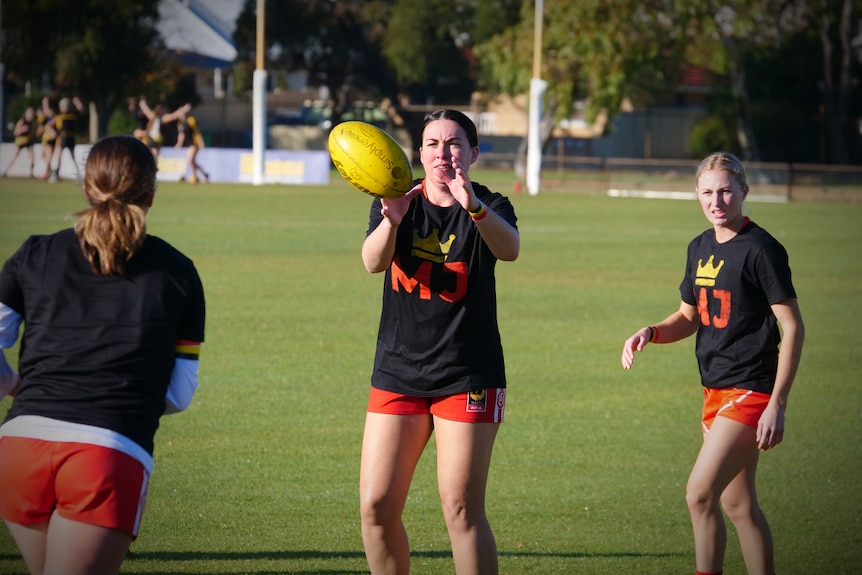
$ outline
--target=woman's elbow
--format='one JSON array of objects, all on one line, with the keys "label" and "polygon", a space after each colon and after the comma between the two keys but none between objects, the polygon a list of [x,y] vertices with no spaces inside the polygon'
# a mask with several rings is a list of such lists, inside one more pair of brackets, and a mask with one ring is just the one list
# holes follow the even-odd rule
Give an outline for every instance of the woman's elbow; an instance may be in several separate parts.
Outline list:
[{"label": "woman's elbow", "polygon": [[518,258],[519,254],[519,248],[516,247],[511,249],[503,251],[496,255],[497,259],[501,261],[506,261],[510,262],[514,261]]},{"label": "woman's elbow", "polygon": [[362,256],[363,265],[368,273],[377,273],[385,271],[387,264],[379,258],[371,256],[367,254],[363,253]]},{"label": "woman's elbow", "polygon": [[495,250],[495,256],[498,260],[505,261],[514,261],[518,258],[520,250],[520,239],[517,235],[510,241],[503,245],[499,246],[497,250]]}]

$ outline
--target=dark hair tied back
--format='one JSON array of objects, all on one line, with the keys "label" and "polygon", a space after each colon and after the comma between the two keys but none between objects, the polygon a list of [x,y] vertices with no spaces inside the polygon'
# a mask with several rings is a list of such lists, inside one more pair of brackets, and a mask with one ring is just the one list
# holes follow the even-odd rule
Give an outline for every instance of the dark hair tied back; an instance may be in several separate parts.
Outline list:
[{"label": "dark hair tied back", "polygon": [[472,120],[465,114],[459,111],[450,109],[442,109],[430,113],[425,118],[422,128],[422,133],[429,124],[434,121],[443,119],[452,120],[461,126],[464,130],[468,138],[468,141],[471,147],[479,147],[479,142],[477,128]]}]

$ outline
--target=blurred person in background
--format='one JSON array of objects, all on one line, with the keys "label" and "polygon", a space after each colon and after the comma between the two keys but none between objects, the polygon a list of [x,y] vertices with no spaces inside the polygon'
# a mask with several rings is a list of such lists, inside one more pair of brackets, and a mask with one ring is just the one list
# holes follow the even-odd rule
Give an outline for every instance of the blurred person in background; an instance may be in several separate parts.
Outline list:
[{"label": "blurred person in background", "polygon": [[128,98],[128,108],[133,120],[135,124],[135,128],[133,130],[133,136],[147,144],[147,126],[149,122],[149,119],[142,109],[140,104],[140,100],[145,100],[145,96],[141,96],[138,100],[133,97]]},{"label": "blurred person in background", "polygon": [[51,169],[56,141],[58,136],[55,124],[55,113],[50,105],[50,100],[47,96],[42,99],[42,105],[37,117],[37,137],[41,139],[41,152],[45,167],[42,179],[48,180],[52,175]]},{"label": "blurred person in background", "polygon": [[204,182],[209,182],[209,173],[204,170],[197,162],[197,156],[199,151],[205,147],[204,139],[199,127],[196,117],[191,114],[191,108],[186,109],[182,108],[178,121],[177,119],[178,132],[176,148],[181,148],[188,145],[187,156],[187,169],[191,171],[187,181],[194,184],[200,181],[198,174],[202,176]]},{"label": "blurred person in background", "polygon": [[69,151],[76,174],[79,169],[74,154],[76,143],[76,138],[80,117],[84,112],[84,107],[80,99],[76,96],[71,99],[63,98],[59,101],[58,108],[59,112],[53,120],[58,136],[58,143],[55,148],[56,166],[53,171],[53,181],[60,180],[60,172],[65,149]]},{"label": "blurred person in background", "polygon": [[13,129],[14,141],[16,148],[15,153],[3,172],[0,175],[5,176],[20,155],[21,151],[26,150],[29,156],[30,164],[29,176],[32,178],[34,174],[35,154],[33,147],[37,130],[35,111],[33,107],[29,106],[25,110],[21,118],[18,119]]},{"label": "blurred person in background", "polygon": [[[191,108],[190,104],[186,104],[171,112],[166,112],[164,106],[159,102],[154,108],[150,108],[145,97],[142,96],[139,100],[139,106],[142,113],[147,118],[146,133],[144,141],[149,147],[155,158],[158,159],[162,145],[164,144],[164,136],[162,130],[163,126],[171,122],[175,122],[185,113]],[[135,131],[136,137],[139,133],[139,129]]]}]

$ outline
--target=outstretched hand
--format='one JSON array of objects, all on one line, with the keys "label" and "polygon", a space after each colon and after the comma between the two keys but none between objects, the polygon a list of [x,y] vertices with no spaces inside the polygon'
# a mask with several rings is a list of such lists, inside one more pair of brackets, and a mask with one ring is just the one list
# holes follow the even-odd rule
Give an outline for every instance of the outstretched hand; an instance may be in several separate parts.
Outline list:
[{"label": "outstretched hand", "polygon": [[382,208],[381,209],[381,214],[390,221],[393,226],[399,226],[409,207],[410,203],[414,197],[422,191],[422,183],[420,182],[399,198],[387,199],[381,199]]},{"label": "outstretched hand", "polygon": [[469,210],[475,202],[473,200],[475,196],[469,176],[467,168],[464,167],[457,155],[453,155],[451,159],[452,164],[451,169],[445,173],[444,180],[449,189],[450,193],[463,208]]}]

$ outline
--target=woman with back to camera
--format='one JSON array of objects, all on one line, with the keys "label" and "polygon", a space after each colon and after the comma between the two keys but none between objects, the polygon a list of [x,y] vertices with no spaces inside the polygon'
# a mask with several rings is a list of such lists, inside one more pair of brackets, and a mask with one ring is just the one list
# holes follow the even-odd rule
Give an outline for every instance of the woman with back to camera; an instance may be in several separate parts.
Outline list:
[{"label": "woman with back to camera", "polygon": [[733,154],[717,152],[702,160],[696,174],[696,192],[710,228],[688,245],[687,268],[680,288],[681,308],[658,324],[640,329],[625,341],[622,353],[622,366],[631,369],[635,352],[642,351],[648,343],[672,343],[696,333],[696,351],[704,394],[702,422],[703,443],[687,483],[686,496],[694,533],[697,575],[717,575],[722,574],[727,537],[722,508],[735,525],[748,575],[773,575],[775,571],[772,534],[757,498],[754,480],[760,452],[773,448],[783,441],[788,398],[800,361],[805,331],[791,276],[787,252],[777,240],[743,214],[743,203],[749,190],[743,165]]},{"label": "woman with back to camera", "polygon": [[457,575],[498,573],[496,543],[485,512],[485,493],[493,445],[503,416],[506,382],[502,346],[497,323],[494,270],[497,260],[513,261],[518,257],[520,244],[514,210],[508,199],[469,179],[468,171],[479,155],[477,128],[470,119],[458,111],[439,110],[426,117],[419,152],[426,175],[401,199],[374,199],[367,235],[362,247],[362,261],[370,273],[385,272],[382,309],[362,448],[360,478],[360,510],[364,548],[372,575],[409,573],[410,551],[402,516],[415,467],[433,431],[436,438],[438,487]]},{"label": "woman with back to camera", "polygon": [[156,190],[156,162],[146,145],[131,136],[112,136],[93,144],[86,161],[83,190],[89,206],[77,213],[74,227],[50,235],[30,236],[0,270],[0,351],[15,344],[20,326],[24,324],[18,367],[20,377],[0,352],[0,396],[15,395],[0,432],[0,512],[32,574],[51,575],[116,574],[138,531],[153,463],[154,437],[162,414],[180,412],[189,405],[197,387],[198,355],[204,336],[205,303],[202,285],[192,261],[162,239],[146,234],[146,216]]}]

